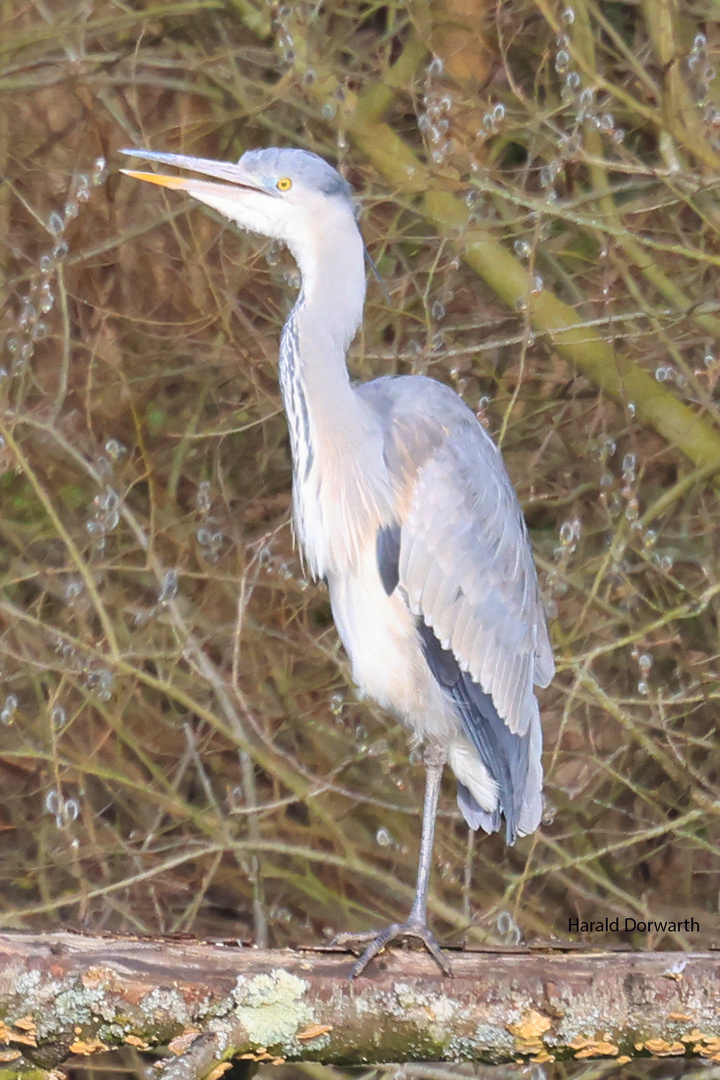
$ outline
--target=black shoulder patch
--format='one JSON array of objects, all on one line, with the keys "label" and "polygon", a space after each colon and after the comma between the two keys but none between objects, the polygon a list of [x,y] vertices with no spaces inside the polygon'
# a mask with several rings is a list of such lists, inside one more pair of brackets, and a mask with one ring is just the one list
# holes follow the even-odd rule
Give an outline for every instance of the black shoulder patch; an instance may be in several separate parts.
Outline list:
[{"label": "black shoulder patch", "polygon": [[376,543],[376,553],[378,568],[382,583],[387,594],[391,595],[397,586],[399,581],[400,529],[400,524],[394,523],[383,528],[378,531]]}]

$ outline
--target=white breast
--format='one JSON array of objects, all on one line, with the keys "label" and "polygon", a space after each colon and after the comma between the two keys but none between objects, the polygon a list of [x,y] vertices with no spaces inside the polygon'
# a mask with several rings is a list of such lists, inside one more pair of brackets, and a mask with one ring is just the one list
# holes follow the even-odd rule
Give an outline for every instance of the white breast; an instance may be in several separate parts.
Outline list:
[{"label": "white breast", "polygon": [[393,502],[390,482],[382,456],[382,442],[374,431],[366,437],[363,432],[352,442],[343,440],[313,424],[313,416],[310,412],[310,426],[314,457],[304,474],[300,468],[295,467],[293,485],[293,507],[296,533],[314,577],[326,577],[332,573],[339,575],[357,574],[366,549],[374,548],[377,530],[393,520]]}]

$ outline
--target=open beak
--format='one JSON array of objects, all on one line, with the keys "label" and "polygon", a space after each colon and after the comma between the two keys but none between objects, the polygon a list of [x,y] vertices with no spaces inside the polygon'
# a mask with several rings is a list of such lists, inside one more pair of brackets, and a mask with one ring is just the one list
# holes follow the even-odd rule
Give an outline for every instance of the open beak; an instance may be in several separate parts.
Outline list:
[{"label": "open beak", "polygon": [[120,170],[126,175],[171,189],[185,191],[201,199],[203,194],[210,196],[228,194],[228,189],[243,189],[272,194],[252,180],[240,165],[186,155],[133,149],[121,149],[119,153],[184,169],[223,181],[219,183],[193,178],[188,178],[131,170]]}]

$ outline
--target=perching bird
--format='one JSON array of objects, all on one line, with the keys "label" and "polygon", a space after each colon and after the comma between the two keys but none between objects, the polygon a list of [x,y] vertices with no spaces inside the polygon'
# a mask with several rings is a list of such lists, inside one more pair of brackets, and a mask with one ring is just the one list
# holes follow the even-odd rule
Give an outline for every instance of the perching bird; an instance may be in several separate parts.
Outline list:
[{"label": "perching bird", "polygon": [[303,286],[280,337],[279,378],[289,427],[293,464],[293,508],[296,534],[313,575],[327,582],[334,619],[360,690],[395,715],[424,746],[426,784],[416,894],[408,920],[377,933],[342,936],[370,942],[350,974],[354,978],[389,941],[406,936],[419,938],[446,974],[450,968],[427,922],[427,898],[437,804],[444,763],[448,762],[457,779],[459,808],[471,829],[498,830],[504,816],[507,843],[536,830],[542,814],[541,724],[534,685],[547,686],[554,674],[553,658],[524,518],[499,451],[472,412],[451,388],[425,376],[387,376],[353,386],[346,367],[346,353],[362,319],[365,294],[364,249],[349,184],[324,159],[302,149],[270,149],[247,151],[236,165],[176,154],[131,150],[121,152],[202,174],[204,180],[129,171],[128,175],[188,193],[245,229],[285,242],[300,268]]}]

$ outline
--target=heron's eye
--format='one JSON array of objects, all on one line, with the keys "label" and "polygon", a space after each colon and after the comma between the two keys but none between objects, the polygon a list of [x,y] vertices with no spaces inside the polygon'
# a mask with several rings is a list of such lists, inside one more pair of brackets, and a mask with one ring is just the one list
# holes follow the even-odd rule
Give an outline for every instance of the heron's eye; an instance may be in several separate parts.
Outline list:
[{"label": "heron's eye", "polygon": [[278,180],[276,185],[277,189],[283,192],[288,191],[292,186],[292,180],[288,177],[283,177]]}]

